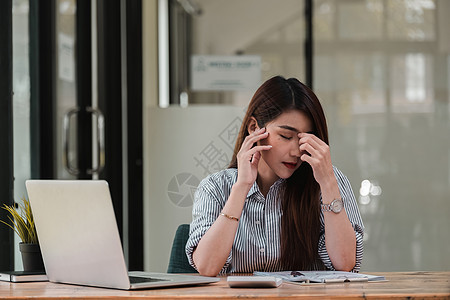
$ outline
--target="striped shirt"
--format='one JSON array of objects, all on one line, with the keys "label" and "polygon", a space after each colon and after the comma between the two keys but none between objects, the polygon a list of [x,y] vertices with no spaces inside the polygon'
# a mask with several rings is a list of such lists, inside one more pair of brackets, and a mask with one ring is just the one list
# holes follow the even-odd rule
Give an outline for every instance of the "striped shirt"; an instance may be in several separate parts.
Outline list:
[{"label": "striped shirt", "polygon": [[[251,273],[255,271],[263,271],[270,272],[283,270],[279,262],[280,254],[280,235],[282,211],[279,195],[284,179],[279,179],[271,186],[266,198],[262,195],[256,182],[254,183],[247,196],[240,219],[232,248],[225,264],[220,273],[232,273],[236,272]],[[192,256],[194,250],[203,236],[219,216],[231,192],[232,187],[237,179],[237,169],[226,169],[208,176],[202,180],[195,194],[193,209],[193,219],[190,225],[190,235],[186,245],[186,254],[191,265],[195,268]],[[337,168],[333,167],[346,213],[354,229],[357,243],[356,252],[356,262],[353,272],[359,271],[363,253],[363,236],[364,228],[353,192],[348,179]],[[333,266],[326,249],[325,242],[324,213],[320,213],[320,232],[318,252],[320,258],[327,269],[334,270]]]}]

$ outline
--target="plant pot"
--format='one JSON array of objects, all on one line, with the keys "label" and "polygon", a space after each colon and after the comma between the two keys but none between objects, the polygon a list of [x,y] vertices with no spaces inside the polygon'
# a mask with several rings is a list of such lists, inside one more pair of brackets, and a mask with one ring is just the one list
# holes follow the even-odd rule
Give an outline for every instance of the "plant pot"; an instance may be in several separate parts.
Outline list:
[{"label": "plant pot", "polygon": [[45,270],[39,244],[38,244],[19,243],[19,248],[22,255],[22,259],[24,271],[45,271]]}]

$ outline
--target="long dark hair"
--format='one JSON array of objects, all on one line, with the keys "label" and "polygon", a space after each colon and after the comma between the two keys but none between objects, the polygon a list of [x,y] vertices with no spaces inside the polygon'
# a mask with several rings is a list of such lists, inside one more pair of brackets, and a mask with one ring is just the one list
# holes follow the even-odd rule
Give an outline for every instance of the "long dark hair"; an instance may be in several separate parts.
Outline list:
[{"label": "long dark hair", "polygon": [[[287,179],[283,189],[282,196],[281,253],[280,263],[284,270],[305,270],[322,268],[318,255],[318,243],[320,232],[320,188],[313,175],[312,168],[304,161],[291,177]],[[296,109],[306,114],[312,123],[314,134],[328,144],[328,131],[325,116],[321,105],[317,97],[310,89],[295,78],[286,79],[280,76],[276,76],[266,81],[255,93],[250,103],[243,121],[236,143],[233,156],[229,168],[237,168],[237,155],[245,138],[249,134],[248,127],[252,116],[256,119],[260,128],[264,126],[288,110]]]}]

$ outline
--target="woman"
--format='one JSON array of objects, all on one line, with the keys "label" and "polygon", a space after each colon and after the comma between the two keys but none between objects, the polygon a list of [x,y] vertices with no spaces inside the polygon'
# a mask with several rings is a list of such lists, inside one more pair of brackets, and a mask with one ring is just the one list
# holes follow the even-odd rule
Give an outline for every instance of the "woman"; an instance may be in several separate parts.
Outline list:
[{"label": "woman", "polygon": [[352,271],[359,271],[363,250],[363,225],[349,181],[331,162],[326,121],[320,102],[312,91],[296,79],[288,79],[278,76],[267,80],[254,94],[243,121],[229,168],[209,176],[200,183],[196,193],[193,210],[193,220],[190,227],[190,236],[186,245],[186,251],[189,261],[202,275],[215,276],[219,273],[292,270],[318,270],[322,269]]}]

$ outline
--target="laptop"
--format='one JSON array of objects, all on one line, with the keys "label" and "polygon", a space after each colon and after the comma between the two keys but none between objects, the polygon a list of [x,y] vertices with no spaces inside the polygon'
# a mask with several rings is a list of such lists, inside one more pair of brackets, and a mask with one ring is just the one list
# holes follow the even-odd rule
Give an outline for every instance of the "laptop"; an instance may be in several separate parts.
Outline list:
[{"label": "laptop", "polygon": [[128,272],[124,257],[110,194],[108,183],[103,180],[27,180],[26,186],[35,222],[41,250],[46,271],[49,281],[53,282],[111,288],[124,289],[137,289],[182,286],[211,283],[219,281],[218,277],[208,277],[197,275],[189,275],[146,272]]}]

